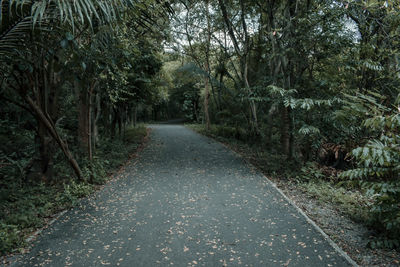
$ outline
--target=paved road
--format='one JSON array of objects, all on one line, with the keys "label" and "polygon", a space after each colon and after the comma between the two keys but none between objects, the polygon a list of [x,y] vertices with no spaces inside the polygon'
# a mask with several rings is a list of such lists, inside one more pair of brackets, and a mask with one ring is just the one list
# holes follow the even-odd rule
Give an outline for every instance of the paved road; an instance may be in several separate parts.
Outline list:
[{"label": "paved road", "polygon": [[141,153],[139,158],[130,163],[119,179],[109,184],[102,190],[83,202],[80,206],[68,212],[42,234],[35,243],[31,252],[12,266],[15,266],[152,266],[350,266],[348,262],[324,240],[323,236],[258,173],[245,164],[239,157],[223,146],[182,126],[172,125],[157,125],[153,127],[150,143]]}]

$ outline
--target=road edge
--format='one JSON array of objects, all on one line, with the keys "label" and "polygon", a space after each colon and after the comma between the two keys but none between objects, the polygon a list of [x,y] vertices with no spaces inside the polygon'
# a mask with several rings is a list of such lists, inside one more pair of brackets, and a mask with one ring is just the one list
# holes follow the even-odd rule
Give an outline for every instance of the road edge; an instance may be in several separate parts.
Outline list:
[{"label": "road edge", "polygon": [[[350,256],[333,241],[316,223],[299,207],[296,204],[296,203],[287,196],[284,193],[280,188],[267,177],[256,168],[259,173],[263,176],[272,187],[276,190],[301,214],[307,221],[310,224],[319,232],[330,245],[344,258],[353,266],[357,267],[359,266],[354,260],[350,258]],[[255,166],[250,163],[245,160],[247,164],[251,164],[251,166]],[[241,156],[240,153],[239,156]]]},{"label": "road edge", "polygon": [[350,265],[355,267],[359,267],[359,265],[341,248],[313,221],[301,208],[297,206],[295,202],[289,198],[286,194],[259,169],[239,153],[230,148],[229,146],[222,142],[209,136],[204,135],[186,126],[183,126],[186,128],[197,134],[210,139],[220,144],[233,153],[247,164],[257,171],[257,173],[264,177],[270,186],[271,186],[291,205],[305,218],[307,222],[313,226],[323,237],[336,252],[340,254]]}]

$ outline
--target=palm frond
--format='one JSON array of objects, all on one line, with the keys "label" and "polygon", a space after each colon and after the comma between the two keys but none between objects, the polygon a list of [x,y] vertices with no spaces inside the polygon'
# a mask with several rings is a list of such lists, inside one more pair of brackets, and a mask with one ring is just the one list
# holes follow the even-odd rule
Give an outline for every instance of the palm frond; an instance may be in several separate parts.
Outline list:
[{"label": "palm frond", "polygon": [[28,16],[29,17],[20,18],[14,22],[14,24],[9,26],[9,28],[0,35],[0,55],[9,54],[15,50],[16,48],[20,48],[24,45],[24,41],[28,35],[28,34],[32,29],[32,17]]},{"label": "palm frond", "polygon": [[103,25],[112,25],[123,17],[127,10],[131,10],[130,15],[136,22],[136,25],[140,24],[146,27],[146,25],[154,25],[154,14],[149,11],[153,5],[160,7],[160,9],[154,8],[156,13],[169,13],[171,9],[168,1],[162,0],[157,0],[144,2],[137,0],[110,0],[106,1],[90,0],[0,0],[0,55],[8,54],[15,49],[21,49],[21,45],[26,45],[27,37],[35,35],[35,30],[41,31],[44,30],[54,31],[57,27],[70,28],[74,33],[77,28],[84,29],[88,27],[93,28],[94,24],[97,28]]}]

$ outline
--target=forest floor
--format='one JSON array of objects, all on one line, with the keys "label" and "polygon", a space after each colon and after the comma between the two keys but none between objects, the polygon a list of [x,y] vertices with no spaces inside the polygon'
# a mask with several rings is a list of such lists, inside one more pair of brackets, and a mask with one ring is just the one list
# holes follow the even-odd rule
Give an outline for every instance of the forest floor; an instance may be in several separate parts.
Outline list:
[{"label": "forest floor", "polygon": [[195,125],[187,125],[189,128],[213,138],[220,142],[240,155],[248,162],[257,168],[262,172],[298,206],[336,243],[356,262],[361,266],[400,266],[400,251],[384,249],[373,249],[368,247],[368,244],[376,234],[363,223],[364,215],[355,205],[360,204],[364,201],[359,199],[359,194],[352,191],[345,190],[341,192],[329,182],[303,181],[296,179],[296,175],[288,176],[284,177],[280,175],[271,175],[271,170],[265,166],[277,165],[281,164],[270,160],[281,160],[273,157],[268,157],[268,152],[263,150],[260,146],[255,147],[235,139],[218,136],[218,133],[205,132],[203,126]]},{"label": "forest floor", "polygon": [[48,228],[44,230],[32,244],[30,251],[16,260],[11,266],[99,266],[103,265],[124,266],[296,266],[351,266],[351,261],[338,249],[333,247],[319,230],[314,226],[258,171],[229,149],[217,142],[178,125],[153,125],[149,142],[137,158],[129,162],[121,173],[101,190],[82,200],[79,205],[64,214]]}]

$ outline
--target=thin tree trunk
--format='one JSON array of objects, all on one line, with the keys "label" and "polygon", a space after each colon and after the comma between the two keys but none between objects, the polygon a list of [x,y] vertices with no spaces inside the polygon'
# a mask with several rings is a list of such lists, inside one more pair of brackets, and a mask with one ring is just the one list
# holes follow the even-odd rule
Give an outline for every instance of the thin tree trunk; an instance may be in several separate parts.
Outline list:
[{"label": "thin tree trunk", "polygon": [[88,133],[87,131],[88,145],[88,155],[89,161],[92,161],[93,157],[92,148],[92,113],[92,92],[90,91],[88,95],[88,99],[87,116],[87,123],[88,123],[87,127]]},{"label": "thin tree trunk", "polygon": [[[252,118],[252,124],[253,129],[257,136],[259,133],[258,119],[257,112],[257,108],[256,104],[254,100],[250,99],[250,106]],[[248,91],[249,94],[251,90],[250,87],[248,80],[248,65],[246,61],[244,68],[243,77],[245,84],[246,88]]]},{"label": "thin tree trunk", "polygon": [[210,126],[209,107],[210,79],[210,75],[209,56],[211,37],[211,29],[209,13],[209,1],[207,0],[205,4],[206,4],[206,9],[207,29],[207,35],[206,52],[205,71],[206,69],[207,76],[205,79],[205,90],[204,105],[204,109],[206,126],[206,130],[209,131],[210,130]]},{"label": "thin tree trunk", "polygon": [[276,104],[272,104],[269,109],[267,114],[266,125],[267,125],[265,137],[266,142],[269,146],[272,142],[272,133],[273,121],[273,117],[276,113],[277,106]]},{"label": "thin tree trunk", "polygon": [[114,138],[116,134],[117,119],[118,113],[117,109],[113,107],[112,113],[111,117],[112,117],[111,125],[110,127],[111,129],[110,134],[111,132],[111,137]]},{"label": "thin tree trunk", "polygon": [[60,147],[74,171],[76,175],[79,180],[83,180],[83,177],[80,168],[78,164],[69,150],[67,145],[62,139],[59,135],[54,125],[49,117],[45,115],[38,105],[34,103],[34,102],[27,94],[21,96],[26,100],[28,104],[36,115],[38,120],[43,123],[47,130]]},{"label": "thin tree trunk", "polygon": [[289,108],[287,107],[283,107],[281,113],[281,140],[282,152],[288,157],[290,157],[290,121]]},{"label": "thin tree trunk", "polygon": [[96,146],[99,139],[98,120],[99,122],[101,111],[100,98],[99,94],[96,93],[94,98],[95,98],[96,103],[95,104],[94,116],[93,127],[93,148],[94,152],[96,150]]},{"label": "thin tree trunk", "polygon": [[138,107],[136,103],[134,110],[134,119],[133,122],[135,128],[137,124],[137,113]]},{"label": "thin tree trunk", "polygon": [[196,122],[199,122],[198,106],[198,105],[196,101],[193,103],[194,115]]},{"label": "thin tree trunk", "polygon": [[[217,110],[220,111],[220,102],[219,104],[217,97],[216,97],[217,95],[216,88],[211,82],[210,86],[211,84],[211,94],[212,98]],[[218,72],[215,77],[216,80],[217,78]]]},{"label": "thin tree trunk", "polygon": [[[251,90],[250,85],[248,81],[248,57],[250,50],[250,38],[247,27],[245,19],[245,10],[244,1],[240,0],[241,15],[240,19],[243,29],[244,41],[242,45],[242,51],[235,34],[231,20],[229,19],[227,9],[224,0],[218,0],[219,6],[221,10],[224,21],[228,29],[228,33],[231,38],[236,54],[240,61],[240,69],[241,73],[242,87],[243,85],[249,94]],[[258,136],[259,132],[257,114],[257,108],[256,104],[254,100],[250,100],[251,120],[251,125],[254,131]]]},{"label": "thin tree trunk", "polygon": [[289,136],[290,134],[289,143],[289,159],[292,159],[294,157],[295,149],[295,140],[293,132],[294,130],[294,122],[293,111],[292,113],[290,109],[289,111],[289,117],[290,121],[289,126]]},{"label": "thin tree trunk", "polygon": [[[40,121],[38,121],[38,138],[39,142],[40,162],[40,167],[42,178],[43,180],[47,180],[52,178],[53,174],[52,169],[52,163],[53,157],[51,149],[51,138],[48,133],[44,124]],[[47,80],[45,73],[42,69],[38,69],[40,74],[36,73],[37,77],[35,85],[33,88],[36,88],[34,96],[37,104],[40,109],[47,113],[48,107],[48,98],[49,92]],[[42,76],[43,83],[41,85],[39,82],[39,75]]]},{"label": "thin tree trunk", "polygon": [[92,99],[93,87],[92,87],[88,95],[88,105],[87,116],[88,114],[87,123],[88,123],[87,127],[88,131],[88,158],[90,163],[89,167],[90,171],[90,176],[89,178],[91,183],[93,184],[94,180],[94,177],[93,172],[94,172],[93,168],[93,164],[91,164],[93,160],[92,138]]},{"label": "thin tree trunk", "polygon": [[89,93],[81,88],[80,87],[79,98],[79,104],[78,109],[79,107],[78,127],[78,131],[79,143],[81,150],[84,154],[88,153],[89,149],[89,131],[90,131],[88,127],[89,125],[89,120],[88,122],[89,116],[89,109],[88,105],[89,99]]},{"label": "thin tree trunk", "polygon": [[47,181],[47,180],[51,179],[53,175],[52,168],[52,158],[50,146],[51,141],[45,126],[43,122],[39,121],[38,122],[38,132],[37,136],[39,145],[40,163],[40,173],[42,177],[42,179]]},{"label": "thin tree trunk", "polygon": [[117,109],[118,111],[116,115],[117,122],[118,126],[118,133],[119,137],[122,137],[122,120],[121,116],[122,116],[119,108]]},{"label": "thin tree trunk", "polygon": [[[205,116],[206,130],[209,131],[210,129],[210,120],[208,108],[209,102],[209,81],[208,76],[205,80],[205,88],[204,105],[204,110]],[[206,68],[208,68],[207,66]]]},{"label": "thin tree trunk", "polygon": [[220,110],[221,112],[222,110],[222,98],[221,98],[223,83],[223,76],[224,76],[222,72],[220,75],[220,80],[218,94],[218,99]]}]

